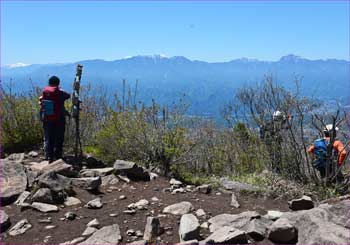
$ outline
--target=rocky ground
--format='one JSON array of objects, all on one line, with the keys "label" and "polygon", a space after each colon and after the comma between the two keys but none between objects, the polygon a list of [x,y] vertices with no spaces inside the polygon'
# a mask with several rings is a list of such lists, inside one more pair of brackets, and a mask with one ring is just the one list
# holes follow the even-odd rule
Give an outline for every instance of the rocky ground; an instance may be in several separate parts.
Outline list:
[{"label": "rocky ground", "polygon": [[172,244],[177,243],[198,244],[259,243],[263,244],[282,243],[306,244],[313,243],[336,244],[347,243],[350,239],[350,197],[344,197],[329,204],[325,203],[318,206],[307,195],[288,204],[288,200],[273,200],[246,194],[246,190],[253,190],[255,187],[227,180],[222,180],[222,188],[213,191],[207,184],[199,187],[185,185],[174,179],[167,179],[148,172],[134,163],[117,160],[113,168],[106,168],[102,163],[91,157],[85,159],[85,170],[78,172],[63,160],[59,160],[51,164],[41,161],[37,153],[13,155],[2,161],[1,208],[0,215],[1,241],[6,244],[122,244],[135,242],[139,244],[155,243],[162,244]]}]

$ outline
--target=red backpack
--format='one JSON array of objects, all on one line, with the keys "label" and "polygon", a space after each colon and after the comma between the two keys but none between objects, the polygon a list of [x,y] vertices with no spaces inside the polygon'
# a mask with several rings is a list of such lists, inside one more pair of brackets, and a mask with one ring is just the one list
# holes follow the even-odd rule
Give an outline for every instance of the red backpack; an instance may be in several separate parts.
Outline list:
[{"label": "red backpack", "polygon": [[43,91],[42,93],[41,110],[42,120],[45,121],[58,121],[61,115],[61,110],[59,100],[59,87],[57,86],[46,86]]}]

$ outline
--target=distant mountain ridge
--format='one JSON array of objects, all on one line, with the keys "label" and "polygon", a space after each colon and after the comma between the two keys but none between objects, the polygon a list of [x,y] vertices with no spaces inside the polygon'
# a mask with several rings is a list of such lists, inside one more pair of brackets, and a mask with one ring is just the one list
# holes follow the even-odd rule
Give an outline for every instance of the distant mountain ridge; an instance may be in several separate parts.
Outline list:
[{"label": "distant mountain ridge", "polygon": [[29,65],[21,63],[7,67],[1,67],[1,79],[4,84],[8,84],[11,79],[15,90],[26,90],[29,86],[29,79],[34,85],[43,86],[46,82],[49,75],[58,75],[61,79],[63,88],[67,90],[71,88],[75,73],[75,66],[78,62],[84,65],[82,78],[83,84],[88,82],[94,85],[102,85],[110,91],[117,91],[121,93],[122,79],[126,79],[128,85],[133,90],[136,80],[138,80],[138,100],[149,102],[152,98],[162,104],[172,102],[185,93],[192,106],[190,112],[196,114],[217,113],[233,96],[234,90],[248,84],[255,84],[261,82],[265,75],[272,74],[277,81],[288,87],[292,87],[292,82],[296,76],[302,77],[301,87],[304,94],[321,98],[345,100],[349,93],[350,65],[349,61],[333,59],[319,60],[311,60],[294,55],[283,56],[277,61],[265,61],[244,58],[236,59],[226,62],[208,62],[196,60],[191,60],[182,56],[167,57],[160,55],[141,56],[141,55],[111,61],[107,61],[99,59],[60,64],[37,64]]}]

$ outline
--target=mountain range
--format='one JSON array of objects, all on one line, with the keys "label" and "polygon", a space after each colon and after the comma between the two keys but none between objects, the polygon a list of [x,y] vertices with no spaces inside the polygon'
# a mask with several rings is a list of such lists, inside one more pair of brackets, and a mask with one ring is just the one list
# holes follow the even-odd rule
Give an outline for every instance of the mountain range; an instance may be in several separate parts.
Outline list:
[{"label": "mountain range", "polygon": [[134,56],[112,61],[98,60],[88,60],[71,63],[57,64],[36,64],[28,65],[22,63],[1,67],[1,80],[5,89],[11,82],[13,91],[27,91],[32,85],[39,86],[44,86],[49,76],[56,75],[60,77],[62,87],[69,91],[74,80],[76,63],[83,64],[82,85],[89,83],[93,86],[102,86],[108,91],[112,91],[121,94],[122,90],[122,79],[126,80],[126,87],[134,91],[135,81],[138,80],[137,93],[137,100],[147,103],[154,99],[161,104],[168,104],[175,101],[184,94],[191,105],[189,113],[194,114],[217,114],[225,104],[232,100],[236,89],[246,85],[255,85],[260,83],[266,75],[272,75],[279,83],[288,88],[293,88],[295,77],[301,78],[301,89],[305,95],[316,97],[325,100],[332,100],[347,101],[350,93],[350,61],[333,59],[319,60],[311,60],[294,55],[283,56],[277,61],[262,61],[254,59],[241,58],[226,62],[208,62],[189,59],[183,56],[167,57],[160,55],[152,55],[150,56]]}]

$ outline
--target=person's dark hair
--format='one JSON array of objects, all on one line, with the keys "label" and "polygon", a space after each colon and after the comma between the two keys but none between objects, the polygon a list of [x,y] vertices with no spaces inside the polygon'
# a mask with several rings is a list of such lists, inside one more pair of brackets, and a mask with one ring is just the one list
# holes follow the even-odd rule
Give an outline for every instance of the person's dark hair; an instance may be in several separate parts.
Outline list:
[{"label": "person's dark hair", "polygon": [[60,79],[56,76],[51,76],[49,79],[48,83],[50,84],[48,85],[58,86],[60,83]]}]

